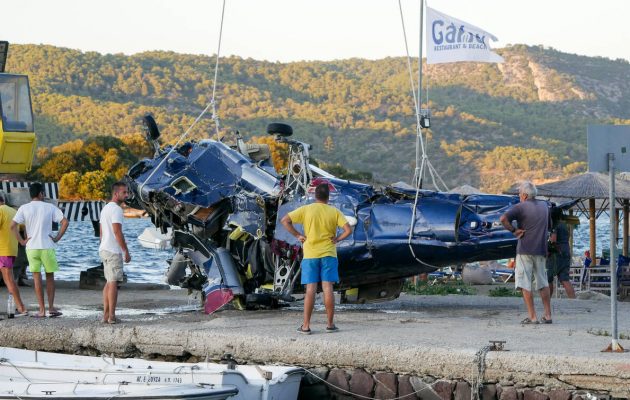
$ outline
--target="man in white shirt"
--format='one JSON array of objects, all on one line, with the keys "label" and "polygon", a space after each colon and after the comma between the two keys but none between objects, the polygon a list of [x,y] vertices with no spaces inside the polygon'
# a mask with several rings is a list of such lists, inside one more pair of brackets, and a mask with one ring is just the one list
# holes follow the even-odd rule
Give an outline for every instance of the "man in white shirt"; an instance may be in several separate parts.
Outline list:
[{"label": "man in white shirt", "polygon": [[[68,221],[64,216],[60,209],[49,203],[44,202],[44,187],[41,183],[35,182],[30,185],[29,190],[32,201],[20,207],[12,220],[11,229],[20,244],[25,247],[30,269],[33,276],[35,291],[39,305],[39,313],[33,316],[39,318],[46,316],[41,277],[41,269],[43,265],[46,275],[46,288],[49,306],[48,311],[48,317],[57,317],[62,315],[61,311],[54,307],[55,288],[54,279],[54,272],[59,270],[55,250],[55,245],[63,236],[68,226]],[[25,224],[27,237],[23,240],[18,231],[18,224]],[[52,231],[53,222],[60,223],[60,228],[57,234],[53,236]]]},{"label": "man in white shirt", "polygon": [[104,308],[103,323],[115,324],[117,321],[115,314],[118,292],[118,282],[123,281],[123,262],[128,263],[131,259],[122,230],[123,217],[123,211],[120,205],[128,198],[128,190],[127,185],[123,182],[118,182],[112,185],[112,197],[110,202],[101,210],[100,225],[100,239],[99,254],[103,263],[106,282],[103,292],[103,304]]}]

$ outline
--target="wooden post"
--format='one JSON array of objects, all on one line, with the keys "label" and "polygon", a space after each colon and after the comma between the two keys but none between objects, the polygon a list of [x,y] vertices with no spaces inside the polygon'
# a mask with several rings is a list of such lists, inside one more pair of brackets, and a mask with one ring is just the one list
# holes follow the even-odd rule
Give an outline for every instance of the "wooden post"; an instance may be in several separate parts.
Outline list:
[{"label": "wooden post", "polygon": [[620,215],[620,211],[619,209],[615,207],[614,222],[614,234],[615,244],[617,244],[618,243]]},{"label": "wooden post", "polygon": [[590,198],[589,201],[589,213],[590,235],[590,248],[591,258],[593,261],[593,265],[596,265],[596,228],[595,205],[595,198]]},{"label": "wooden post", "polygon": [[[574,254],[573,250],[574,246],[574,228],[575,226],[571,224],[567,224],[569,233],[569,237],[570,257],[571,262],[570,266],[574,266],[572,262]],[[574,212],[573,209],[569,209],[569,216],[573,216]]]},{"label": "wooden post", "polygon": [[629,237],[630,222],[629,218],[630,202],[628,199],[624,199],[623,204],[623,256],[628,257],[629,244],[628,241],[629,240],[628,235]]}]

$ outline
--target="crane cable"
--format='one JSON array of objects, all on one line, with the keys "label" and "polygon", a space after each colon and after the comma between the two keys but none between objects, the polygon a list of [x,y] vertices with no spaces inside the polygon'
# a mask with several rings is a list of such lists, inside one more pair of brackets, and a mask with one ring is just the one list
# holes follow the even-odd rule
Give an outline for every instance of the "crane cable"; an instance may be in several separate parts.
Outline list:
[{"label": "crane cable", "polygon": [[173,145],[169,151],[155,168],[151,172],[145,181],[140,186],[138,192],[139,192],[140,200],[144,201],[143,196],[143,188],[164,163],[177,148],[182,141],[190,132],[207,112],[212,107],[212,118],[215,123],[215,129],[217,140],[219,139],[219,118],[216,109],[216,103],[215,99],[218,74],[223,27],[225,11],[226,0],[223,0],[218,45],[215,66],[213,87],[211,100],[188,128],[180,137],[177,142]]},{"label": "crane cable", "polygon": [[215,66],[213,85],[212,96],[210,103],[212,106],[212,117],[215,123],[216,139],[219,140],[219,134],[220,128],[219,117],[216,108],[215,95],[216,97],[216,87],[218,78],[218,74],[222,37],[225,8],[226,0],[223,0],[222,9],[220,28],[219,35],[217,52]]},{"label": "crane cable", "polygon": [[[430,162],[427,155],[422,134],[420,104],[421,98],[416,97],[416,90],[413,77],[411,59],[408,48],[408,43],[401,0],[398,0],[400,14],[406,53],[409,77],[412,95],[416,112],[416,131],[418,140],[416,144],[416,152],[419,144],[422,151],[422,161],[419,170],[417,164],[414,175],[414,181],[416,189],[410,224],[408,239],[408,246],[413,257],[417,262],[428,267],[437,269],[441,267],[426,262],[418,258],[413,248],[412,244],[413,232],[415,224],[418,200],[420,196],[420,183],[425,172],[424,168],[426,164],[435,187],[438,188],[435,177],[437,177],[445,188],[447,188],[444,182]],[[418,62],[418,67],[422,69],[422,59],[420,55]],[[427,84],[427,106],[428,104],[428,86]]]}]

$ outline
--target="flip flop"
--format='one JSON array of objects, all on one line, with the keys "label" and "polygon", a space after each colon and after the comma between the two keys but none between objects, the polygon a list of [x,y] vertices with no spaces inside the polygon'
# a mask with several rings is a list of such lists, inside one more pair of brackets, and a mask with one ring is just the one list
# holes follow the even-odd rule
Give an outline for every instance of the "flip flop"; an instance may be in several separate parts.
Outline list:
[{"label": "flip flop", "polygon": [[524,319],[520,322],[522,325],[533,324],[539,324],[539,321],[535,320],[531,320],[529,317]]},{"label": "flip flop", "polygon": [[311,330],[309,329],[303,329],[303,326],[299,326],[301,327],[297,328],[297,332],[298,332],[305,335],[309,335],[311,334]]},{"label": "flip flop", "polygon": [[45,314],[41,314],[37,313],[39,314],[35,314],[29,315],[33,318],[39,319],[46,318],[46,315]]},{"label": "flip flop", "polygon": [[28,311],[20,312],[16,311],[14,315],[16,316],[14,317],[18,317],[29,316],[29,312]]},{"label": "flip flop", "polygon": [[543,324],[552,324],[552,319],[548,319],[544,317],[543,316],[540,320],[540,323]]},{"label": "flip flop", "polygon": [[53,318],[58,317],[63,315],[64,314],[60,311],[56,310],[55,311],[49,312],[48,316],[51,318]]},{"label": "flip flop", "polygon": [[331,333],[339,331],[339,328],[334,325],[331,327],[326,327],[326,333]]}]

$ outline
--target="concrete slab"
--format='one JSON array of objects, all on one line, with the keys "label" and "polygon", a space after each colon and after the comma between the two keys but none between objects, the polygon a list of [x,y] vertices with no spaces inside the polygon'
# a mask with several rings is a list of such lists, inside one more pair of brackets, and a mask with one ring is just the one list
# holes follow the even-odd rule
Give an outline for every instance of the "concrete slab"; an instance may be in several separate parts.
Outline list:
[{"label": "concrete slab", "polygon": [[[0,321],[0,345],[60,352],[93,352],[140,357],[189,355],[217,359],[228,351],[238,359],[252,362],[363,368],[369,371],[384,371],[442,378],[471,380],[477,371],[476,353],[492,340],[506,340],[505,351],[487,353],[485,378],[486,382],[507,382],[563,388],[594,390],[611,390],[619,397],[630,397],[630,353],[615,354],[599,352],[611,342],[610,336],[605,336],[611,329],[609,301],[553,299],[553,324],[521,326],[518,322],[527,316],[521,298],[495,298],[484,296],[401,296],[399,300],[378,304],[355,306],[338,306],[336,321],[340,332],[325,334],[325,317],[322,306],[318,304],[313,320],[313,335],[303,336],[294,331],[301,324],[301,305],[276,311],[246,311],[226,310],[208,316],[196,310],[199,300],[191,300],[183,290],[144,290],[125,288],[120,292],[118,316],[124,321],[121,325],[100,324],[101,293],[60,285],[57,294],[57,302],[64,312],[64,317],[51,319],[20,318]],[[630,348],[630,303],[618,303],[619,330],[623,347]],[[20,288],[30,310],[36,309],[32,288]],[[0,288],[0,299],[6,299],[6,288]],[[537,309],[543,309],[537,298]]]}]

